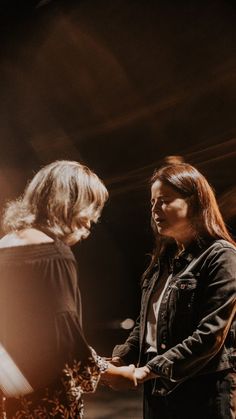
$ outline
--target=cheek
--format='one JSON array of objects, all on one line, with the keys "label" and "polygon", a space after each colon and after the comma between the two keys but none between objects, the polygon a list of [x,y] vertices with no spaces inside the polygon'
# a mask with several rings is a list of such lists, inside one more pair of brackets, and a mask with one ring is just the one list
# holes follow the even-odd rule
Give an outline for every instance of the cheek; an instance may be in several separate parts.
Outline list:
[{"label": "cheek", "polygon": [[188,219],[188,207],[186,206],[181,208],[180,207],[178,214],[179,214],[179,218],[186,219]]},{"label": "cheek", "polygon": [[170,219],[175,220],[186,220],[189,218],[189,214],[188,205],[184,204],[186,205],[180,205],[170,206],[166,211],[166,212],[170,218]]}]

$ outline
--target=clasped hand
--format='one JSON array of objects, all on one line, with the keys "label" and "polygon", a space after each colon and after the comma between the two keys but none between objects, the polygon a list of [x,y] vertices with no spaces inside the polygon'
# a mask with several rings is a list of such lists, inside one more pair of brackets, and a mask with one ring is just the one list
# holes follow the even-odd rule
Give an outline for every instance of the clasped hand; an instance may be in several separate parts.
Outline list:
[{"label": "clasped hand", "polygon": [[151,372],[149,368],[145,366],[143,367],[137,368],[132,364],[128,366],[117,366],[110,362],[108,368],[102,375],[101,380],[102,384],[107,385],[113,389],[120,391],[130,389],[134,389],[140,384],[149,379],[153,378],[155,375]]},{"label": "clasped hand", "polygon": [[152,379],[157,377],[157,375],[152,372],[147,366],[142,366],[144,367],[135,368],[135,377],[137,381],[138,384],[141,384],[148,380]]},{"label": "clasped hand", "polygon": [[135,366],[133,365],[117,367],[109,363],[108,369],[101,375],[101,380],[100,378],[101,383],[106,385],[110,387],[114,390],[123,391],[121,390],[133,389],[137,387],[137,380],[135,376]]}]

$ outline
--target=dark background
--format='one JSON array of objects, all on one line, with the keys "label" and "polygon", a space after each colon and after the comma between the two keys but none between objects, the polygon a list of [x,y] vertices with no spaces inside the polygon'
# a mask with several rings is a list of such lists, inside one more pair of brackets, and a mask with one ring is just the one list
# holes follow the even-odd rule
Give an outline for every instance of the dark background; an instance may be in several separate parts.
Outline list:
[{"label": "dark background", "polygon": [[236,98],[236,7],[235,1],[151,1],[125,0],[43,1],[6,1],[0,3],[1,46],[0,51],[0,167],[1,209],[4,202],[21,194],[27,181],[43,165],[56,159],[69,159],[78,160],[88,165],[104,180],[110,192],[110,199],[91,237],[73,249],[79,262],[80,281],[84,305],[84,325],[90,342],[100,351],[109,352],[114,342],[121,341],[128,333],[120,329],[120,322],[127,317],[135,318],[138,312],[140,276],[148,261],[147,254],[152,249],[152,237],[150,227],[149,179],[154,169],[166,155],[183,155],[186,161],[196,165],[207,177],[214,187],[228,225],[235,234],[236,196],[235,192]]}]

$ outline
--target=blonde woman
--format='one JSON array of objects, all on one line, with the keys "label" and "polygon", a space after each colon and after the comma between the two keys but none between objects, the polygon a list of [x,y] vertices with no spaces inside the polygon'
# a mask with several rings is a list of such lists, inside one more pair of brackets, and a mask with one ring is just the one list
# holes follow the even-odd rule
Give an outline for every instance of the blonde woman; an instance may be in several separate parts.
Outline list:
[{"label": "blonde woman", "polygon": [[69,247],[87,237],[92,223],[96,223],[109,194],[102,182],[88,167],[73,161],[56,161],[42,168],[30,182],[21,198],[7,205],[3,219],[3,227],[6,234],[0,241],[0,266],[1,270],[0,285],[0,385],[5,403],[3,410],[9,418],[83,418],[82,393],[94,391],[101,375],[116,389],[120,384],[135,387],[134,366],[119,368],[114,367],[98,356],[88,344],[83,334],[81,318],[81,301],[77,275],[77,264]]}]

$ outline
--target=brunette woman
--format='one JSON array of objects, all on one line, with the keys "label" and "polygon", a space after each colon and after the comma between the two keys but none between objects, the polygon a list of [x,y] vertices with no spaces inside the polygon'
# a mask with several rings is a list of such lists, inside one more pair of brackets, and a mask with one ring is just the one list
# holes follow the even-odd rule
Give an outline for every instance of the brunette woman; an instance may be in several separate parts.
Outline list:
[{"label": "brunette woman", "polygon": [[144,382],[144,419],[236,419],[236,250],[235,243],[228,231],[221,216],[213,191],[206,179],[195,167],[184,163],[175,163],[162,167],[154,173],[151,182],[151,206],[152,222],[156,243],[151,262],[143,276],[142,289],[142,300],[140,316],[133,330],[125,343],[114,348],[113,362],[119,365],[137,363],[136,376],[139,382]]}]

